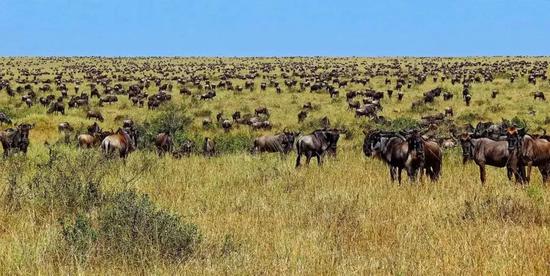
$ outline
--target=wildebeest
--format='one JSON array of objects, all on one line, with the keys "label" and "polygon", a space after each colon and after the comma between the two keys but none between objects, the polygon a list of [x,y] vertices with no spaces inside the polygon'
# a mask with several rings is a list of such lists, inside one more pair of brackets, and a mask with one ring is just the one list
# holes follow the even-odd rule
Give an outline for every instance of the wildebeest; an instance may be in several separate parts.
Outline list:
[{"label": "wildebeest", "polygon": [[547,139],[535,138],[530,135],[526,134],[522,128],[519,129],[511,126],[507,131],[507,135],[508,149],[514,162],[510,162],[513,166],[514,171],[519,171],[523,165],[527,165],[527,170],[525,174],[525,180],[529,183],[532,169],[533,166],[538,167],[544,182],[548,182],[549,175],[547,174],[550,163],[550,143]]},{"label": "wildebeest", "polygon": [[[442,153],[437,143],[430,141],[425,141],[419,136],[415,136],[413,140],[407,138],[401,134],[393,132],[374,131],[366,134],[363,145],[363,151],[366,156],[378,158],[385,162],[390,167],[390,176],[392,181],[398,180],[401,184],[401,174],[403,169],[407,169],[408,176],[413,180],[417,170],[421,170],[425,171],[432,181],[436,181],[439,177],[441,172]],[[413,151],[409,151],[409,142],[415,142],[412,147]],[[422,153],[422,162],[412,160],[420,157]]]},{"label": "wildebeest", "polygon": [[338,130],[330,129],[322,129],[315,131],[309,135],[303,136],[297,139],[296,146],[297,154],[296,167],[299,167],[301,164],[301,156],[304,155],[306,156],[306,164],[309,164],[311,159],[315,155],[317,158],[318,164],[321,165],[322,163],[322,159],[326,152],[333,154],[335,154],[337,149],[337,145],[340,135]]},{"label": "wildebeest", "polygon": [[307,111],[303,110],[299,112],[298,115],[298,122],[301,123],[307,118]]},{"label": "wildebeest", "polygon": [[540,91],[538,91],[534,93],[534,100],[540,99],[538,100],[544,101],[546,100],[545,97],[544,93]]},{"label": "wildebeest", "polygon": [[507,141],[495,141],[488,138],[474,138],[472,133],[463,133],[459,136],[463,154],[463,165],[469,160],[473,160],[479,166],[480,172],[480,179],[482,183],[486,183],[486,175],[485,166],[487,165],[501,168],[506,166],[508,179],[512,179],[512,175],[516,175],[516,181],[523,182],[522,172],[522,168],[514,169],[510,163],[510,153]]},{"label": "wildebeest", "polygon": [[213,90],[211,90],[206,93],[200,95],[200,100],[209,100],[213,99],[216,95],[216,92]]},{"label": "wildebeest", "polygon": [[255,115],[257,116],[261,115],[265,115],[265,116],[269,117],[270,114],[267,108],[268,107],[259,107],[255,109]]},{"label": "wildebeest", "polygon": [[118,151],[120,158],[126,158],[131,151],[135,150],[134,143],[128,133],[121,128],[120,128],[113,134],[108,136],[102,141],[101,146],[102,151],[103,150],[104,154],[109,155],[116,151]]},{"label": "wildebeest", "polygon": [[16,149],[21,152],[26,153],[30,142],[29,139],[29,133],[32,128],[34,128],[34,125],[28,124],[20,124],[14,128],[10,128],[6,130],[0,132],[0,141],[2,144],[4,152],[4,157],[7,157],[11,150]]},{"label": "wildebeest", "polygon": [[232,122],[230,120],[226,119],[222,119],[220,123],[221,127],[223,128],[225,133],[229,132],[231,130],[232,126]]},{"label": "wildebeest", "polygon": [[1,112],[0,113],[0,125],[5,123],[9,124],[13,123],[12,122],[9,116],[8,117],[5,113]]},{"label": "wildebeest", "polygon": [[194,149],[195,145],[193,141],[187,140],[181,144],[180,148],[176,150],[173,152],[173,156],[176,158],[180,158],[184,156],[190,156],[192,153]]},{"label": "wildebeest", "polygon": [[419,170],[422,176],[423,171],[429,176],[432,181],[437,181],[441,173],[442,161],[442,152],[438,144],[433,141],[425,141],[419,132],[415,130],[406,136],[408,151],[408,155],[405,164],[410,180],[413,181],[416,179],[416,175]]},{"label": "wildebeest", "polygon": [[104,117],[102,115],[99,111],[95,111],[91,110],[87,112],[86,117],[88,119],[93,118],[102,122],[104,121]]},{"label": "wildebeest", "polygon": [[113,132],[107,131],[97,131],[99,132],[91,133],[81,134],[77,136],[78,146],[81,148],[91,148],[98,145],[108,136],[113,134]]},{"label": "wildebeest", "polygon": [[252,153],[263,152],[279,152],[285,154],[291,151],[294,144],[295,137],[299,134],[284,130],[282,133],[275,135],[268,135],[259,137],[254,140],[253,144]]},{"label": "wildebeest", "polygon": [[216,145],[214,141],[208,137],[205,137],[203,147],[203,154],[210,157],[215,155],[216,153]]},{"label": "wildebeest", "polygon": [[55,113],[61,113],[63,116],[65,113],[65,107],[63,103],[61,102],[53,102],[47,112],[48,114]]},{"label": "wildebeest", "polygon": [[170,134],[165,132],[162,132],[157,135],[155,139],[155,145],[157,149],[158,155],[160,156],[172,150],[173,143],[172,138]]}]

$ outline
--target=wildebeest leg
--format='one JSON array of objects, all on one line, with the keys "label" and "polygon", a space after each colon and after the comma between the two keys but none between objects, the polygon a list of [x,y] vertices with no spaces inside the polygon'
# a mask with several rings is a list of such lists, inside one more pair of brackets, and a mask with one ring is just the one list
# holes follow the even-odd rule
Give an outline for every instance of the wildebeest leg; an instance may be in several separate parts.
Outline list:
[{"label": "wildebeest leg", "polygon": [[480,164],[479,166],[480,172],[480,179],[483,185],[485,183],[486,179],[486,175],[485,166],[484,164]]},{"label": "wildebeest leg", "polygon": [[525,178],[527,183],[531,182],[530,181],[530,179],[532,168],[532,166],[533,162],[531,161],[530,160],[527,164],[527,169],[526,176]]},{"label": "wildebeest leg", "polygon": [[402,181],[400,180],[402,180],[401,175],[402,177],[402,168],[398,167],[397,171],[397,175],[399,184],[401,184]]},{"label": "wildebeest leg", "polygon": [[320,153],[316,153],[316,155],[319,167],[322,163],[322,157]]},{"label": "wildebeest leg", "polygon": [[306,165],[309,165],[310,163],[310,161],[312,157],[312,153],[313,152],[309,151],[307,152],[306,153]]},{"label": "wildebeest leg", "polygon": [[297,154],[296,164],[296,168],[300,166],[301,164],[300,165],[301,161],[301,154],[299,151]]},{"label": "wildebeest leg", "polygon": [[507,176],[510,181],[512,180],[513,170],[511,167],[506,167],[507,171]]}]

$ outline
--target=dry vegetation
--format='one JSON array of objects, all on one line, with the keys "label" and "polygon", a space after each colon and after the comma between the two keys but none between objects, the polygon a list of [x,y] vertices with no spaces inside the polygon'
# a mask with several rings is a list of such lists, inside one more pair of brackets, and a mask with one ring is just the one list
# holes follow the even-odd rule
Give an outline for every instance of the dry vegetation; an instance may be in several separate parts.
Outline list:
[{"label": "dry vegetation", "polygon": [[[550,269],[550,193],[537,176],[527,188],[509,182],[503,169],[488,168],[488,185],[480,185],[477,166],[471,163],[463,167],[459,148],[445,152],[442,178],[439,182],[398,185],[390,182],[387,167],[378,160],[365,158],[361,151],[362,129],[369,120],[356,118],[347,110],[342,88],[338,99],[330,99],[327,94],[283,90],[279,96],[272,87],[261,93],[257,79],[255,92],[245,91],[240,95],[221,90],[213,101],[201,102],[180,95],[175,84],[173,104],[184,106],[186,115],[195,119],[185,132],[185,137],[208,136],[228,144],[224,152],[212,159],[197,155],[186,158],[158,157],[152,148],[140,150],[131,154],[126,162],[105,159],[98,151],[76,149],[75,144],[56,143],[60,136],[57,131],[58,122],[68,121],[77,128],[91,124],[82,109],[70,109],[66,115],[48,115],[45,108],[38,105],[28,108],[20,102],[20,97],[9,98],[3,90],[0,94],[0,106],[14,121],[37,123],[31,134],[31,146],[27,156],[17,155],[0,161],[0,249],[0,274],[119,274],[142,273],[167,274],[395,274],[547,274]],[[404,102],[383,98],[383,115],[389,118],[414,118],[452,106],[459,123],[520,117],[532,127],[548,127],[547,103],[533,100],[532,93],[538,90],[549,93],[549,81],[529,85],[525,76],[511,85],[506,76],[496,76],[495,82],[472,84],[472,106],[466,107],[461,100],[462,85],[429,81],[406,90]],[[228,116],[235,111],[249,112],[263,104],[271,110],[275,133],[285,127],[306,132],[313,130],[320,118],[327,115],[335,125],[348,127],[352,134],[340,142],[336,159],[328,159],[323,167],[294,168],[294,152],[285,158],[275,154],[250,155],[240,143],[261,134],[243,126],[226,135],[219,126],[203,131],[200,120],[206,114],[222,111]],[[2,59],[0,71],[5,73],[23,67],[48,71],[80,63],[89,63],[107,67],[120,63],[170,62],[180,64],[217,62],[213,59],[116,60],[82,59],[61,60]],[[165,111],[134,108],[125,96],[118,103],[100,108],[106,117],[103,127],[116,129],[122,118],[131,118],[142,124]],[[438,99],[423,113],[412,112],[409,105],[424,92],[439,86],[454,93],[454,100],[448,102]],[[320,64],[383,63],[390,61],[379,59],[309,60]],[[316,106],[304,124],[298,124],[296,114],[308,100]],[[368,86],[385,92],[384,77],[377,77]],[[226,59],[227,64],[248,64],[274,61]],[[491,101],[489,92],[494,89],[501,91],[496,100]],[[404,63],[418,64],[419,59],[401,59]],[[49,149],[43,145],[45,140],[54,145]],[[490,63],[499,59],[476,59]],[[355,84],[346,89],[363,89]],[[536,110],[535,116],[528,115],[528,110]],[[455,59],[434,62],[461,62]],[[149,91],[158,91],[153,84]]]}]

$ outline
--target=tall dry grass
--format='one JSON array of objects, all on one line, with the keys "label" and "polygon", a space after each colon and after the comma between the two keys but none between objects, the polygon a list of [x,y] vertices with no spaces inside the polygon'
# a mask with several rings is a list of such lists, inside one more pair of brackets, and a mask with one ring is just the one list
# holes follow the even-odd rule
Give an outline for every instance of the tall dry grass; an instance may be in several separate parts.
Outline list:
[{"label": "tall dry grass", "polygon": [[[16,156],[0,161],[0,190],[2,194],[0,213],[0,270],[2,274],[120,274],[141,273],[164,274],[510,274],[548,274],[550,259],[550,199],[548,190],[537,175],[529,187],[521,187],[508,181],[502,169],[488,168],[488,183],[484,187],[479,183],[478,168],[472,163],[462,166],[459,149],[445,152],[443,174],[441,181],[398,185],[390,182],[387,167],[378,160],[365,158],[361,151],[363,120],[355,120],[352,113],[345,110],[345,99],[333,101],[325,94],[285,92],[277,96],[274,91],[260,92],[257,82],[257,91],[240,95],[223,92],[212,102],[194,104],[176,94],[174,102],[184,104],[190,116],[205,110],[224,111],[227,117],[235,110],[252,110],[261,104],[270,107],[276,132],[286,126],[295,129],[312,130],[298,124],[296,116],[302,104],[309,100],[318,106],[304,125],[314,126],[315,120],[327,114],[334,123],[348,126],[355,134],[352,140],[342,139],[337,156],[319,167],[314,163],[309,167],[294,169],[295,153],[283,158],[277,155],[251,155],[245,152],[225,153],[212,159],[196,155],[177,160],[167,156],[160,158],[151,150],[141,150],[131,154],[127,161],[105,160],[92,150],[78,150],[72,145],[53,146],[68,161],[62,165],[71,168],[81,163],[82,170],[100,178],[101,199],[95,207],[71,209],[54,200],[35,193],[32,187],[33,179],[51,157],[43,141],[55,142],[60,137],[56,129],[58,122],[68,121],[76,126],[89,124],[81,110],[70,110],[66,116],[47,116],[43,107],[16,107],[16,102],[2,93],[0,103],[11,111],[17,121],[37,122],[31,134],[32,144],[27,157]],[[159,255],[144,259],[118,253],[107,258],[108,244],[96,242],[80,256],[69,250],[63,236],[62,218],[72,223],[80,212],[91,218],[91,227],[99,229],[103,204],[112,195],[129,190],[148,196],[156,208],[178,216],[184,222],[196,225],[202,237],[190,256],[175,261]],[[439,99],[430,109],[440,111],[447,106],[453,106],[457,118],[473,113],[480,118],[498,120],[518,115],[534,126],[545,126],[546,103],[536,102],[525,96],[536,89],[548,91],[548,83],[530,87],[523,79],[510,86],[503,78],[491,84],[473,84],[473,107],[466,108],[460,100],[460,86],[442,85],[455,94],[455,100],[446,103]],[[383,100],[385,116],[419,118],[422,114],[410,112],[410,103],[424,92],[440,84],[428,82],[409,89],[402,103],[387,99]],[[124,99],[115,105],[102,108],[107,118],[104,128],[116,128],[115,118],[129,116],[141,123],[163,111],[146,111],[133,107]],[[221,139],[225,135],[221,129],[201,130],[199,115],[187,132]],[[242,127],[232,131],[245,137],[260,135]],[[501,93],[495,102],[489,101],[490,90],[496,87]],[[48,177],[48,183],[70,178],[61,174]],[[371,87],[385,89],[382,79],[373,79]],[[529,106],[537,111],[536,116],[526,116]],[[143,243],[154,252],[156,244]],[[90,159],[88,169],[82,159]],[[172,60],[184,64],[186,60]],[[60,66],[55,63],[43,66]]]}]

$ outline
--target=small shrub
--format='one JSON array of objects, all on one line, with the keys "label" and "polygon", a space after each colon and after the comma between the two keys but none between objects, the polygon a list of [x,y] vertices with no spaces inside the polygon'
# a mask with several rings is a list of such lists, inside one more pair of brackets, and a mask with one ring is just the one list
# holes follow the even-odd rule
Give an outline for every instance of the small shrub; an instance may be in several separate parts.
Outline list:
[{"label": "small shrub", "polygon": [[137,261],[143,261],[154,255],[172,260],[178,260],[190,256],[201,241],[201,235],[196,225],[182,222],[180,218],[164,210],[157,208],[147,196],[137,194],[133,191],[125,191],[113,195],[99,215],[99,235],[102,249],[105,250],[105,254],[113,256],[123,256],[133,258]]},{"label": "small shrub", "polygon": [[78,214],[74,221],[61,220],[61,224],[62,230],[61,229],[62,236],[69,251],[72,256],[76,256],[79,261],[83,261],[85,257],[90,250],[94,245],[97,239],[97,235],[96,231],[92,226],[91,220],[83,214]]},{"label": "small shrub", "polygon": [[[227,135],[223,135],[215,138],[216,148],[217,152],[222,153],[233,153],[247,151],[250,149],[252,142],[253,138],[249,134],[243,133],[232,133]],[[202,140],[201,143],[202,145]]]}]

